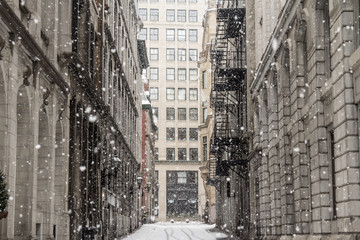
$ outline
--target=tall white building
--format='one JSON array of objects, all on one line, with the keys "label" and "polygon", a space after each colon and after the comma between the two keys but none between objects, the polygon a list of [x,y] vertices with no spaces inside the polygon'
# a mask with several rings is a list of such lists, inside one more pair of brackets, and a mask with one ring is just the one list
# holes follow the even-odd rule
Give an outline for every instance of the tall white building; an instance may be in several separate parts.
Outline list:
[{"label": "tall white building", "polygon": [[156,143],[156,152],[157,158],[156,167],[156,176],[160,187],[156,201],[159,207],[157,220],[195,218],[200,219],[203,213],[206,201],[204,189],[199,171],[200,163],[199,155],[200,149],[200,140],[198,132],[200,116],[199,79],[198,61],[202,43],[201,39],[203,35],[202,22],[207,5],[205,0],[139,0],[138,4],[140,17],[145,24],[138,38],[146,40],[150,65],[148,72],[150,97],[152,102],[154,115],[157,120],[158,132]]}]

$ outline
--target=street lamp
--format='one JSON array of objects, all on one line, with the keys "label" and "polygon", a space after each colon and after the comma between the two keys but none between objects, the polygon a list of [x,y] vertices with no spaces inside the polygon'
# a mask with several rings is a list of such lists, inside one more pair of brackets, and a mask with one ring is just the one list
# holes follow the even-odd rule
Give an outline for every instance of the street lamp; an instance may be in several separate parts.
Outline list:
[{"label": "street lamp", "polygon": [[137,177],[138,190],[139,189],[141,188],[142,178],[142,177],[141,176]]}]

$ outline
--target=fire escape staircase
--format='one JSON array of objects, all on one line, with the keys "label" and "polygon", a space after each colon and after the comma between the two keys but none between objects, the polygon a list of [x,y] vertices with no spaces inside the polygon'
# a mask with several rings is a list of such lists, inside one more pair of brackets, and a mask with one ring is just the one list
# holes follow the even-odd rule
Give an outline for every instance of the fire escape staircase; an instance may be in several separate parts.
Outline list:
[{"label": "fire escape staircase", "polygon": [[[209,176],[210,182],[215,182],[219,176],[228,176],[229,170],[240,169],[247,165],[248,145],[248,140],[244,134],[246,130],[246,98],[246,61],[245,38],[245,8],[240,8],[240,0],[223,0],[219,2],[217,13],[217,23],[216,36],[215,40],[212,44],[211,54],[214,73],[212,85],[211,102],[214,114],[214,129],[211,141],[211,148],[210,169]],[[239,175],[244,174],[240,172]]]}]

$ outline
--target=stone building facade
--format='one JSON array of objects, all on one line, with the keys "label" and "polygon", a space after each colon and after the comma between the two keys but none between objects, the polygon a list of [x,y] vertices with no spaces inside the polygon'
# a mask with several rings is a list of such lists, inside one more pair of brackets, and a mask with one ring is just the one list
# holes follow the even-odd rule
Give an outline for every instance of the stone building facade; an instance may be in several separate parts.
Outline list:
[{"label": "stone building facade", "polygon": [[249,120],[249,131],[251,135],[250,183],[251,221],[251,239],[353,239],[360,233],[360,221],[358,211],[360,203],[359,152],[359,100],[358,95],[359,77],[359,5],[358,1],[338,1],[334,0],[304,1],[290,0],[288,1],[247,1],[248,100]]},{"label": "stone building facade", "polygon": [[141,75],[144,59],[140,57],[141,53],[136,36],[139,28],[138,23],[136,5],[135,1],[66,1],[29,1],[1,1],[0,8],[1,53],[0,100],[0,168],[5,172],[10,196],[7,219],[1,220],[0,239],[115,239],[139,226],[140,211],[139,192],[135,177],[140,176],[141,142],[141,97],[142,86]]},{"label": "stone building facade", "polygon": [[202,40],[202,50],[198,64],[199,65],[200,95],[201,101],[199,107],[201,111],[199,130],[200,140],[200,150],[199,154],[202,165],[200,168],[201,176],[202,177],[206,195],[206,201],[203,221],[210,223],[215,223],[216,217],[216,190],[214,184],[210,179],[214,179],[215,171],[215,156],[209,152],[213,130],[213,113],[210,102],[211,89],[212,89],[211,85],[213,76],[211,56],[211,43],[214,39],[216,34],[216,0],[212,0],[208,2],[208,8],[204,16],[203,25],[204,30]]}]

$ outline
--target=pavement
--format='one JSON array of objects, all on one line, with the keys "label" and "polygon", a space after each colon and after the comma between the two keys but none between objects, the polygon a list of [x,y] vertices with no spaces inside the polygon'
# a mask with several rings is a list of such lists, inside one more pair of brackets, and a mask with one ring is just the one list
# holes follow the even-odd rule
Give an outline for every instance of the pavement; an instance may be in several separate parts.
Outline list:
[{"label": "pavement", "polygon": [[152,224],[145,224],[139,229],[133,233],[120,239],[129,240],[238,240],[228,235],[215,228],[215,225],[210,225],[199,222],[176,222],[172,223],[168,222],[160,222]]}]

